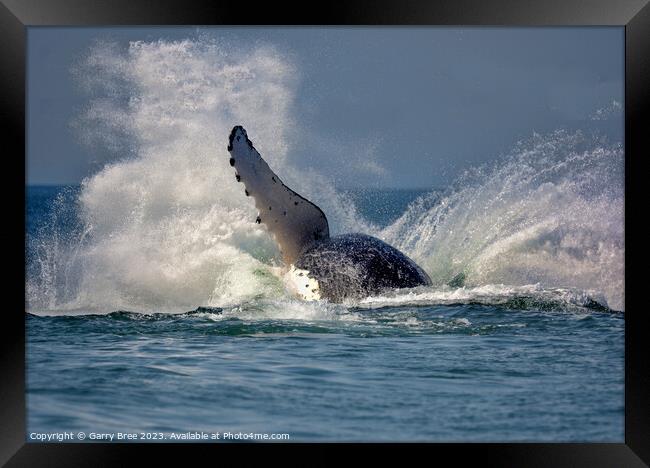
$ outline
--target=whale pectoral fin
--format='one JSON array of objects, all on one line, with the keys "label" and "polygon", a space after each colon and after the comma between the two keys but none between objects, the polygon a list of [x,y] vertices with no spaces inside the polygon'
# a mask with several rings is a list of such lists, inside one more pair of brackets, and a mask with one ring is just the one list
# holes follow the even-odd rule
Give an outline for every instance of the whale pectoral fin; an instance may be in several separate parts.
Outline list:
[{"label": "whale pectoral fin", "polygon": [[320,208],[285,185],[262,158],[249,139],[243,127],[235,126],[230,134],[228,150],[230,154],[230,164],[236,169],[236,179],[244,184],[246,195],[254,198],[255,205],[259,212],[256,222],[265,224],[274,237],[280,248],[285,262],[290,265],[295,262],[304,248],[315,241],[329,238],[329,229],[326,217]]}]

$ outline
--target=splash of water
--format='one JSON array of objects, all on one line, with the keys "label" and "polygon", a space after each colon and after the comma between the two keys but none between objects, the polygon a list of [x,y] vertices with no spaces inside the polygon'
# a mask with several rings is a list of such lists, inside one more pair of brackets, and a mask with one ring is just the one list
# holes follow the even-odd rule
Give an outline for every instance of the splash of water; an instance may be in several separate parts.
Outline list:
[{"label": "splash of water", "polygon": [[[291,116],[298,69],[277,50],[263,45],[247,49],[202,39],[181,41],[133,42],[124,50],[114,44],[98,43],[82,62],[76,75],[92,98],[77,122],[83,140],[94,148],[112,151],[118,157],[96,174],[84,180],[75,208],[78,226],[65,240],[57,232],[37,236],[36,272],[29,277],[27,287],[28,310],[87,311],[188,311],[200,306],[257,307],[253,303],[295,305],[278,277],[281,256],[263,227],[255,224],[256,213],[252,200],[245,197],[229,166],[225,138],[234,124],[245,125],[260,152],[290,187],[313,201],[327,213],[332,233],[365,232],[379,236],[401,249],[421,264],[440,288],[461,273],[465,286],[474,287],[497,283],[578,288],[604,293],[611,308],[623,309],[623,206],[622,149],[582,135],[559,132],[549,136],[538,136],[514,149],[499,165],[469,171],[448,190],[418,199],[395,223],[382,230],[361,218],[350,199],[335,189],[333,182],[317,172],[298,172],[290,162],[290,147],[298,129]],[[323,308],[314,304],[312,313]]]},{"label": "splash of water", "polygon": [[597,137],[578,132],[557,131],[549,135],[537,135],[519,144],[498,163],[468,171],[447,191],[420,198],[392,225],[381,231],[380,236],[407,252],[424,267],[438,286],[453,282],[473,287],[491,284],[523,285],[536,284],[551,288],[572,287],[604,294],[608,307],[624,310],[624,198],[623,151],[620,144],[610,144]]},{"label": "splash of water", "polygon": [[[245,197],[228,164],[227,137],[234,124],[245,125],[266,160],[300,193],[315,201],[329,213],[333,232],[350,229],[358,221],[350,204],[319,173],[299,174],[287,163],[288,146],[296,127],[290,116],[298,70],[286,57],[271,47],[259,46],[248,49],[221,44],[213,40],[200,39],[179,41],[131,42],[126,50],[113,43],[97,43],[80,63],[75,74],[85,90],[91,94],[88,106],[75,123],[85,143],[96,149],[113,151],[115,161],[82,182],[77,208],[78,222],[86,234],[83,245],[70,235],[65,243],[52,236],[42,236],[39,258],[46,269],[28,279],[28,309],[147,310],[182,310],[202,305],[235,304],[258,297],[285,297],[283,285],[275,274],[280,257],[276,246],[264,229],[255,224],[256,213],[252,200]],[[75,287],[64,287],[51,278],[66,271],[74,277]]]}]

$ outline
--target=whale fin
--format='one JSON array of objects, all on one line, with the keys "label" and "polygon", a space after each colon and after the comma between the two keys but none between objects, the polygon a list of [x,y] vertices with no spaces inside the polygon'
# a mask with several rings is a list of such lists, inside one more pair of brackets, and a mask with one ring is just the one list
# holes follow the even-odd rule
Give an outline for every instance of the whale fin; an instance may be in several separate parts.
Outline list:
[{"label": "whale fin", "polygon": [[235,126],[230,134],[228,150],[231,156],[230,163],[236,170],[236,179],[244,184],[246,195],[254,198],[255,205],[259,212],[256,222],[265,224],[279,245],[284,260],[289,266],[297,260],[302,250],[314,242],[329,238],[329,226],[325,215],[319,207],[287,187],[262,158],[249,139],[243,127]]}]

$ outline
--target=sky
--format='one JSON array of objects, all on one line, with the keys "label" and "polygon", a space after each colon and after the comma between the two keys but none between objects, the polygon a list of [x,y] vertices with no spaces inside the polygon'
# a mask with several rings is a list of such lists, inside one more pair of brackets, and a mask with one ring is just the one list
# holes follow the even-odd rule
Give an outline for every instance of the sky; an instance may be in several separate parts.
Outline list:
[{"label": "sky", "polygon": [[[180,40],[206,34],[221,40],[255,44],[272,44],[292,59],[300,72],[295,91],[294,118],[299,122],[305,141],[302,146],[314,148],[303,158],[295,158],[301,166],[331,175],[340,187],[430,188],[447,186],[466,168],[490,162],[512,149],[519,140],[558,129],[596,128],[614,141],[623,141],[624,65],[624,29],[620,27],[550,27],[528,28],[475,27],[308,27],[286,28],[264,27],[134,27],[130,28],[28,27],[27,104],[27,185],[76,184],[118,156],[83,144],[72,123],[90,99],[75,80],[71,71],[96,40],[112,40],[125,45],[134,40]],[[332,142],[341,142],[367,156],[367,164],[347,168],[345,157]]]}]

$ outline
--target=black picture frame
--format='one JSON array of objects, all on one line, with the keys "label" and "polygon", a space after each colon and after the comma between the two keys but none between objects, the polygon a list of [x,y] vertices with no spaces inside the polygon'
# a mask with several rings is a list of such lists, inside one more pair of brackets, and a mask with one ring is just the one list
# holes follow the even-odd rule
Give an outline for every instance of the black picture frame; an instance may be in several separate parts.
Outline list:
[{"label": "black picture frame", "polygon": [[[2,311],[1,329],[2,375],[0,383],[0,462],[9,466],[102,466],[125,465],[136,455],[168,459],[171,448],[184,457],[191,451],[205,457],[217,450],[235,451],[238,445],[208,444],[30,444],[25,442],[25,324],[24,281],[25,211],[16,194],[24,190],[25,176],[25,100],[26,30],[27,26],[186,25],[416,25],[571,26],[608,25],[625,27],[625,166],[626,201],[625,214],[626,275],[625,350],[625,444],[429,444],[426,448],[436,459],[442,454],[450,456],[455,463],[476,459],[483,466],[575,466],[604,467],[641,466],[650,463],[650,404],[647,397],[650,384],[650,364],[646,334],[647,312],[641,304],[643,275],[641,266],[640,241],[643,231],[644,198],[641,191],[645,174],[641,167],[648,145],[648,104],[650,100],[650,7],[647,0],[459,0],[437,1],[381,0],[373,2],[349,1],[336,4],[294,4],[235,2],[159,0],[155,2],[133,0],[0,0],[0,101],[3,141],[3,207],[8,217],[1,232],[6,253],[14,254],[11,262],[5,265],[5,289],[16,302]],[[323,463],[328,455],[311,445],[302,443]],[[374,445],[372,451],[380,455],[394,444]],[[272,453],[277,453],[284,443],[271,446]]]}]

